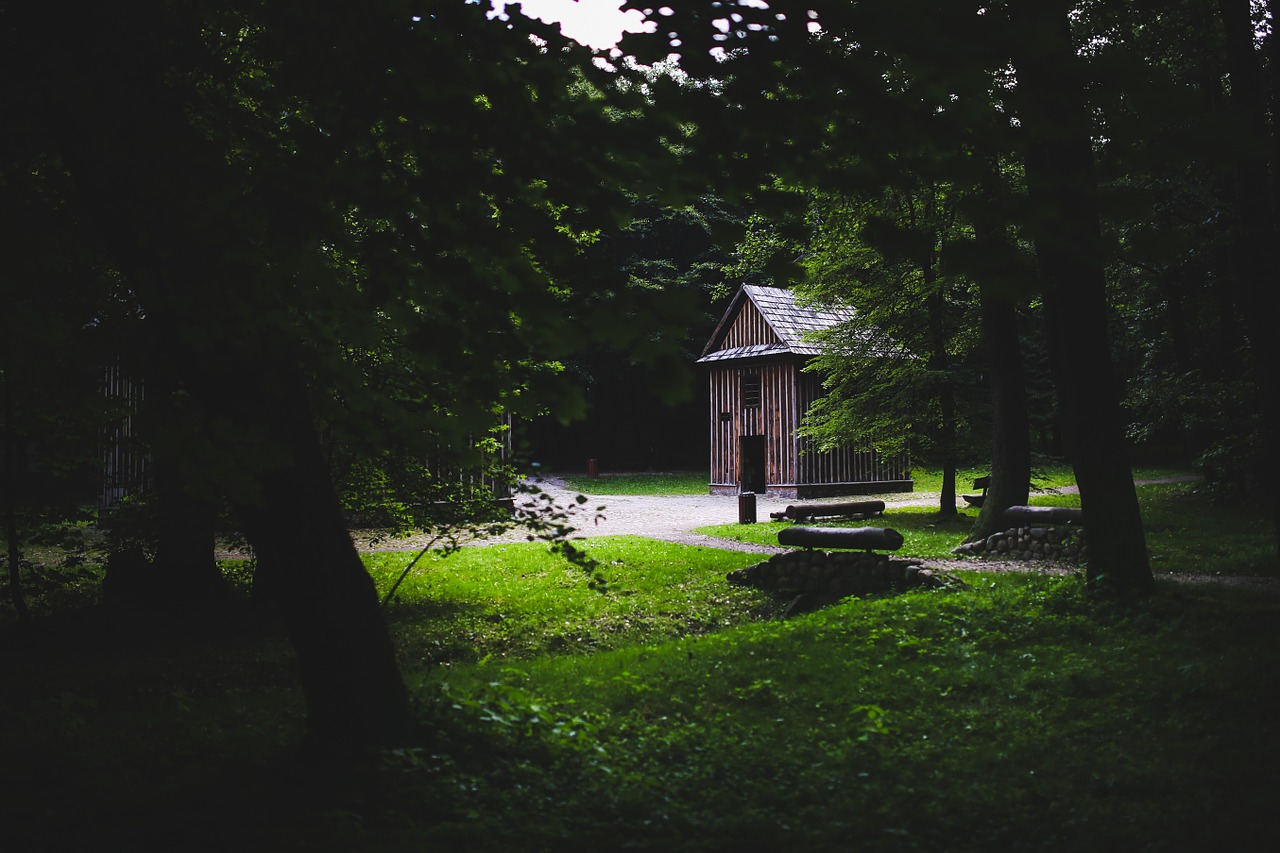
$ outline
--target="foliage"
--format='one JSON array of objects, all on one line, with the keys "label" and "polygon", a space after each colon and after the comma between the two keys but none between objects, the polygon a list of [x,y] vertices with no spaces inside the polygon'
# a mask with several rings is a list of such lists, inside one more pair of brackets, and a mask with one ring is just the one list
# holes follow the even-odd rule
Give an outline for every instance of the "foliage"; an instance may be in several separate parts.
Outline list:
[{"label": "foliage", "polygon": [[[178,12],[161,2],[78,23],[53,45],[5,43],[15,112],[30,116],[3,167],[22,193],[6,194],[6,214],[24,204],[40,211],[47,234],[85,243],[70,275],[39,269],[31,277],[92,316],[150,388],[142,422],[151,440],[181,455],[185,475],[207,493],[251,491],[252,476],[276,457],[248,413],[214,415],[253,374],[276,392],[295,372],[303,375],[317,419],[337,449],[337,473],[382,486],[404,459],[448,455],[448,468],[468,460],[473,436],[483,435],[502,413],[532,415],[554,408],[565,416],[582,409],[572,387],[562,381],[559,359],[595,341],[643,341],[649,358],[672,360],[673,343],[645,338],[655,316],[679,313],[651,294],[646,305],[609,300],[626,292],[624,272],[586,257],[603,224],[623,215],[632,198],[623,192],[669,156],[635,107],[643,101],[590,64],[588,51],[548,56],[522,33],[493,26],[475,4],[459,3],[417,18],[395,3],[319,15],[306,4],[229,3]],[[57,79],[27,81],[26,53],[56,52]],[[97,359],[82,322],[68,333],[72,352]],[[175,286],[171,278],[192,254],[207,259]],[[20,100],[40,93],[57,100],[34,113]],[[400,519],[411,500],[401,494],[386,505]],[[14,31],[46,32],[37,15]]]},{"label": "foliage", "polygon": [[[252,614],[186,622],[163,649],[144,641],[166,614],[127,614],[127,630],[42,633],[25,656],[4,658],[3,773],[22,774],[9,802],[27,816],[10,831],[13,842],[62,847],[83,836],[141,848],[169,845],[289,850],[423,848],[536,850],[562,846],[696,850],[760,844],[842,850],[853,836],[882,849],[993,849],[1033,837],[1041,848],[1246,845],[1264,825],[1277,743],[1275,727],[1253,710],[1277,699],[1274,681],[1257,677],[1280,664],[1275,597],[1166,585],[1149,600],[1121,604],[1089,598],[1076,578],[969,574],[970,590],[854,601],[792,621],[759,621],[762,599],[723,584],[724,574],[754,556],[619,538],[589,543],[596,557],[614,571],[609,596],[589,592],[574,572],[533,545],[467,549],[442,560],[392,606],[392,626],[414,689],[421,728],[410,743],[355,768],[296,767],[291,748],[302,719],[284,638]],[[370,560],[384,583],[403,554]]]},{"label": "foliage", "polygon": [[912,450],[915,457],[936,462],[939,451],[948,462],[961,461],[955,456],[957,437],[970,434],[955,408],[957,399],[967,402],[966,413],[976,408],[978,383],[962,369],[980,347],[973,289],[964,279],[947,274],[947,247],[959,239],[962,226],[956,219],[954,192],[929,186],[890,188],[866,200],[819,194],[814,201],[815,232],[805,254],[806,275],[799,290],[809,300],[849,304],[857,311],[852,321],[822,335],[824,351],[811,368],[822,375],[827,393],[809,411],[803,431],[824,446],[837,446],[853,436],[865,437],[886,453]]},{"label": "foliage", "polygon": [[721,235],[734,231],[741,214],[713,196],[702,196],[691,203],[662,207],[651,199],[633,199],[622,223],[601,229],[597,239],[586,250],[588,275],[575,274],[576,287],[590,286],[594,278],[619,277],[626,296],[610,323],[626,320],[628,343],[617,337],[597,339],[563,361],[563,379],[580,393],[586,409],[571,421],[572,411],[550,406],[542,417],[519,424],[519,439],[529,445],[524,455],[544,465],[559,467],[579,465],[587,458],[606,460],[614,468],[641,470],[656,466],[689,466],[703,462],[704,455],[688,435],[701,429],[702,409],[695,401],[697,381],[692,368],[717,318],[714,303],[724,285],[719,272],[726,258]]}]

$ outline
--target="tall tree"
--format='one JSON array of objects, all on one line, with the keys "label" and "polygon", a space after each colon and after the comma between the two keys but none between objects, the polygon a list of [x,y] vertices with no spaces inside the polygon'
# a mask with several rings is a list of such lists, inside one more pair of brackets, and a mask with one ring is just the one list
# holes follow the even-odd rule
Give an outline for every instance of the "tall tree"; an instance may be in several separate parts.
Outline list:
[{"label": "tall tree", "polygon": [[805,258],[810,275],[800,290],[818,300],[847,302],[858,311],[849,325],[828,336],[826,353],[815,361],[829,393],[813,407],[806,429],[812,436],[832,444],[890,436],[899,443],[912,435],[917,451],[940,464],[944,473],[939,509],[941,515],[956,515],[956,477],[964,417],[964,331],[971,314],[966,282],[945,272],[947,247],[957,233],[953,196],[939,186],[925,185],[906,190],[890,189],[877,201],[857,203],[850,200],[819,202],[817,235]]},{"label": "tall tree", "polygon": [[[1280,196],[1279,155],[1280,149],[1273,110],[1280,102],[1279,70],[1264,65],[1265,44],[1258,37],[1261,22],[1255,21],[1250,0],[1219,0],[1229,74],[1228,114],[1241,148],[1233,173],[1226,176],[1232,191],[1235,226],[1229,250],[1237,289],[1248,303],[1254,287],[1267,283],[1276,287],[1275,250],[1278,241],[1276,204]],[[1243,313],[1254,357],[1253,370],[1260,391],[1262,422],[1259,459],[1263,482],[1273,482],[1276,471],[1280,385],[1274,367],[1277,357],[1275,335],[1262,311],[1247,310]],[[1280,556],[1280,501],[1271,496],[1277,552]],[[1275,43],[1275,2],[1267,3],[1270,20],[1268,39]]]},{"label": "tall tree", "polygon": [[1082,70],[1070,30],[1068,4],[1035,1],[1012,4],[1017,114],[1022,127],[1031,219],[1031,232],[1044,284],[1049,343],[1059,399],[1064,411],[1068,450],[1078,483],[1090,537],[1089,579],[1123,590],[1143,590],[1153,585],[1135,488],[1125,446],[1119,391],[1109,348],[1105,274],[1091,136]]},{"label": "tall tree", "polygon": [[[641,93],[604,98],[615,82],[582,51],[546,52],[524,32],[495,27],[476,4],[445,4],[419,15],[397,1],[336,7],[248,0],[193,6],[156,0],[117,8],[94,7],[65,20],[40,6],[6,9],[1,44],[8,110],[29,118],[11,144],[41,158],[43,178],[69,188],[57,225],[68,240],[76,219],[139,319],[135,347],[144,380],[156,385],[143,420],[151,443],[166,450],[166,479],[196,502],[225,500],[236,510],[259,557],[258,584],[280,612],[297,651],[308,712],[309,741],[318,747],[347,749],[394,740],[405,731],[409,708],[375,590],[352,545],[316,430],[316,411],[343,418],[351,435],[429,436],[437,447],[460,446],[492,426],[495,407],[523,411],[549,374],[546,365],[590,337],[591,321],[623,343],[639,331],[608,320],[618,314],[598,290],[573,288],[594,229],[625,208],[619,189],[655,173],[667,150],[627,122]],[[400,363],[394,392],[374,382],[348,355],[390,336]],[[60,282],[102,306],[110,296],[87,277]]]}]

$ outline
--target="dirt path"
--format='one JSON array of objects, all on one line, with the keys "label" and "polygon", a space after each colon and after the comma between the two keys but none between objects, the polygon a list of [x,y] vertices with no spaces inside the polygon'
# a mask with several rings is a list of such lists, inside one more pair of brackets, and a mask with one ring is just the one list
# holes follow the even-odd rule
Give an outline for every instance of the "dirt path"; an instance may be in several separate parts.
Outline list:
[{"label": "dirt path", "polygon": [[[695,532],[697,528],[738,522],[738,499],[734,496],[698,495],[648,496],[611,495],[587,495],[586,511],[573,517],[574,539],[622,535],[637,535],[674,543],[766,554],[780,553],[791,549],[780,546],[763,545],[713,537]],[[932,561],[948,569],[964,569],[1068,574],[1079,570],[1071,565],[1012,561],[957,559]],[[1209,575],[1169,575],[1186,583],[1219,583],[1271,592],[1280,592],[1280,579],[1265,577]],[[940,497],[930,492],[898,495],[874,496],[885,501],[887,511],[900,507],[936,505]],[[535,484],[562,506],[574,506],[577,494],[557,478],[540,478]],[[768,522],[770,513],[781,511],[797,501],[771,498],[759,494],[756,499],[756,518]],[[372,550],[419,550],[427,544],[425,539],[410,538],[366,548]],[[466,545],[482,545],[525,541],[524,533],[514,532],[499,537],[471,540]],[[1177,477],[1138,481],[1138,485],[1192,481],[1197,478]],[[1077,493],[1078,488],[1071,486],[1056,490],[1062,493]],[[805,501],[815,503],[845,501],[849,498]],[[599,505],[606,508],[597,515],[595,510]]]},{"label": "dirt path", "polygon": [[[575,538],[590,538],[620,535],[637,535],[672,542],[762,553],[776,553],[789,550],[778,546],[759,545],[711,537],[695,532],[697,528],[738,522],[738,500],[737,496],[699,495],[639,496],[629,495],[589,495],[584,511],[578,514],[572,522]],[[886,510],[903,507],[937,505],[939,497],[936,493],[908,493],[896,495],[867,496],[885,501]],[[575,506],[576,491],[568,489],[560,478],[548,477],[535,479],[534,484],[562,506]],[[768,522],[770,513],[779,512],[798,501],[757,495],[756,500],[756,519]],[[425,541],[410,538],[385,544],[378,550],[409,550],[423,547]],[[499,537],[471,540],[467,545],[479,545],[523,541],[523,534],[511,533]],[[803,503],[826,503],[848,501],[848,497],[808,500]],[[1188,478],[1172,478],[1163,480],[1140,482],[1178,482]],[[516,500],[530,506],[534,501],[527,497]],[[1073,486],[1058,490],[1067,493],[1079,491]],[[601,505],[605,509],[597,515],[593,510]]]}]

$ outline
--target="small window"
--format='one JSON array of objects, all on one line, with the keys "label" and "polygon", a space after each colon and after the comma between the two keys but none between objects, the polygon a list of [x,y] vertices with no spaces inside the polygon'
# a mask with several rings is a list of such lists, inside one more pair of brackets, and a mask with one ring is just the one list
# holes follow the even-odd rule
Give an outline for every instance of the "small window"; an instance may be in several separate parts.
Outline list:
[{"label": "small window", "polygon": [[742,391],[743,409],[759,408],[761,405],[761,380],[759,374],[753,373],[747,373],[742,376]]}]

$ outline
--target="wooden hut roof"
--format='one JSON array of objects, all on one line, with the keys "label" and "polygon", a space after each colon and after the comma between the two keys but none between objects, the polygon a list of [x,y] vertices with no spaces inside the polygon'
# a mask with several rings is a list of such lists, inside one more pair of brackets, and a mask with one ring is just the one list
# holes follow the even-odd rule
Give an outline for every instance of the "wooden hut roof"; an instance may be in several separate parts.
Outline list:
[{"label": "wooden hut roof", "polygon": [[[753,285],[743,285],[733,299],[703,351],[698,363],[789,354],[808,356],[819,355],[820,347],[809,338],[809,333],[827,329],[852,318],[854,310],[847,307],[810,307],[797,305],[793,291],[778,288]],[[762,342],[728,348],[721,347],[731,327],[748,302],[758,311],[776,340]]]}]

